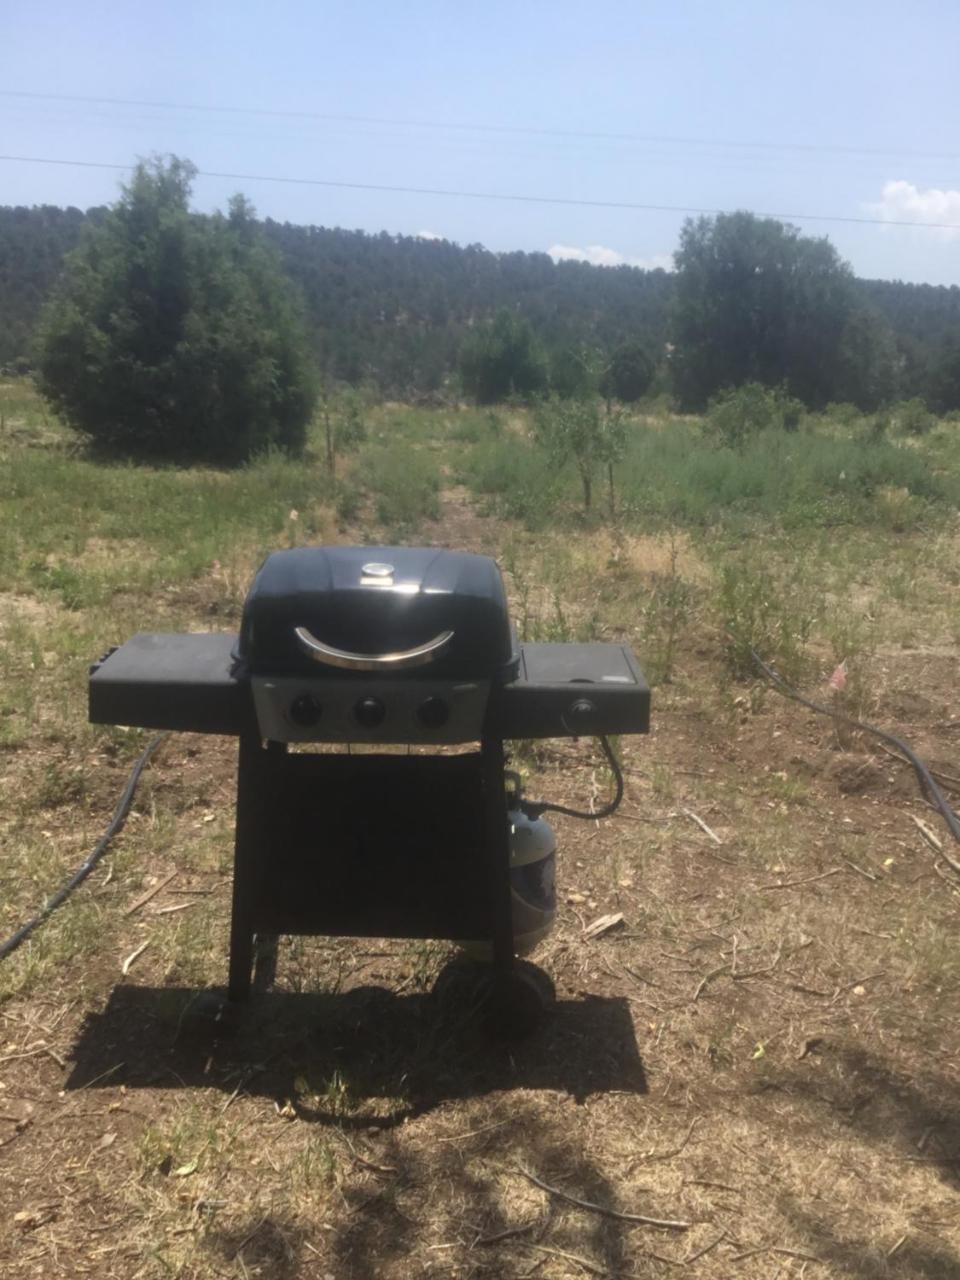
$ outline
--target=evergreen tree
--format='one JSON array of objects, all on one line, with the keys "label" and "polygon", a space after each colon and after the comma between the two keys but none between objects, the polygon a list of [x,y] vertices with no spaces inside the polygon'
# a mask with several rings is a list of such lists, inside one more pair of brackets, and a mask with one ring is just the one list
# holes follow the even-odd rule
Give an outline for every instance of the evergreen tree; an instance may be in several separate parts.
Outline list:
[{"label": "evergreen tree", "polygon": [[617,347],[613,352],[602,382],[603,394],[626,403],[634,403],[642,398],[649,390],[655,374],[655,364],[646,347],[637,341],[628,341]]},{"label": "evergreen tree", "polygon": [[248,203],[240,196],[231,201],[229,216],[202,217],[188,211],[194,166],[174,157],[139,164],[120,200],[98,226],[90,227],[67,261],[65,274],[43,314],[38,341],[39,386],[63,417],[104,451],[121,456],[237,463],[268,447],[301,448],[314,399],[300,304],[273,251],[264,243]]},{"label": "evergreen tree", "polygon": [[931,401],[940,412],[948,412],[960,410],[960,330],[946,339],[939,350],[931,381]]},{"label": "evergreen tree", "polygon": [[465,391],[480,404],[496,403],[514,396],[529,397],[546,389],[547,379],[546,359],[527,322],[504,309],[498,312],[492,323],[483,326],[466,341],[461,353],[461,373]]}]

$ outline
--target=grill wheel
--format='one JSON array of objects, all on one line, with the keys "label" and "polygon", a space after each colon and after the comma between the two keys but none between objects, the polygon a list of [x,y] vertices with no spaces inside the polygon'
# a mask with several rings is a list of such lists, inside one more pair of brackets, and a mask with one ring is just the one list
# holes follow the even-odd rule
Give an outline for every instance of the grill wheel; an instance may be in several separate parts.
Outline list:
[{"label": "grill wheel", "polygon": [[430,994],[442,1014],[476,1016],[489,1038],[502,1041],[517,1041],[531,1034],[556,1003],[556,989],[547,972],[527,960],[515,959],[509,975],[499,977],[491,964],[459,957],[443,968]]}]

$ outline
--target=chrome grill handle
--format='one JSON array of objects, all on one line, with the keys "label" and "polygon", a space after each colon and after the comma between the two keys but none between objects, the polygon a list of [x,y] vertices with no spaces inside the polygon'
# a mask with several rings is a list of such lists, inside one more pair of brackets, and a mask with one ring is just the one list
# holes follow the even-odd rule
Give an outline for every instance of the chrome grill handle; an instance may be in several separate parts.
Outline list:
[{"label": "chrome grill handle", "polygon": [[454,634],[452,630],[443,631],[426,643],[408,650],[378,654],[360,654],[342,650],[326,644],[317,638],[305,627],[295,627],[294,632],[301,651],[314,661],[320,664],[346,670],[381,673],[414,668],[431,663],[445,652],[453,638]]}]

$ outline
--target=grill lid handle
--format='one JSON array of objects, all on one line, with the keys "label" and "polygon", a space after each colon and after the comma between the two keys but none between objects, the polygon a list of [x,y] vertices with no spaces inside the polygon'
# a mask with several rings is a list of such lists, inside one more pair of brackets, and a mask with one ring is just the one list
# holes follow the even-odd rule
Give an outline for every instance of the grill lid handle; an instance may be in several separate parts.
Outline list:
[{"label": "grill lid handle", "polygon": [[326,644],[318,639],[305,627],[295,627],[294,632],[302,652],[318,663],[352,671],[388,671],[409,669],[429,664],[442,655],[453,639],[454,631],[448,630],[442,632],[424,644],[408,650],[381,654],[360,654],[342,650]]}]

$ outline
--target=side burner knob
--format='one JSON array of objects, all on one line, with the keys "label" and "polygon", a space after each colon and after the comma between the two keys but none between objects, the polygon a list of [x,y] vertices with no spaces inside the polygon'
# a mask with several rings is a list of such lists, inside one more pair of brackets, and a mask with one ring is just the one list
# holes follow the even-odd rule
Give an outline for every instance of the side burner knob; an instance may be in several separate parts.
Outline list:
[{"label": "side burner knob", "polygon": [[587,698],[579,698],[568,707],[565,718],[565,725],[573,734],[589,734],[593,732],[592,724],[597,713],[597,705]]}]

